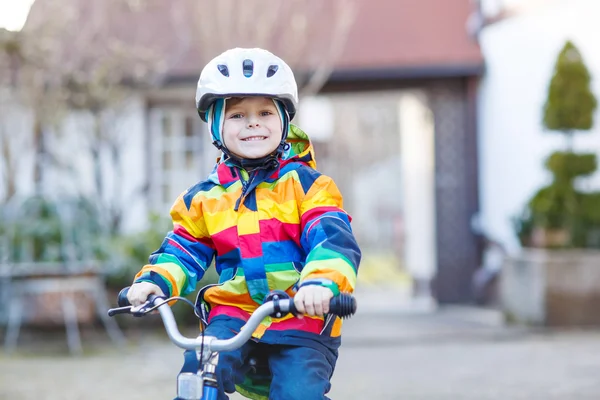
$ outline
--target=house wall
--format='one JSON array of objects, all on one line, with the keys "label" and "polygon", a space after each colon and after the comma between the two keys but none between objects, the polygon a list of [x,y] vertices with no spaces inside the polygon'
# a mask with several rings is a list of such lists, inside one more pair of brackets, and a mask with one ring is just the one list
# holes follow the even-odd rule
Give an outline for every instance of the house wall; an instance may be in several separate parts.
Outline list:
[{"label": "house wall", "polygon": [[17,194],[31,192],[33,191],[33,154],[32,150],[33,134],[33,117],[30,111],[19,105],[9,91],[0,89],[0,153],[2,158],[0,164],[0,198],[5,199],[10,196],[9,187],[13,185]]},{"label": "house wall", "polygon": [[[427,297],[432,281],[436,280],[436,297],[454,301],[467,298],[471,272],[477,266],[476,245],[468,223],[477,206],[471,199],[473,161],[469,149],[469,127],[467,91],[464,79],[454,79],[433,83],[398,87],[389,82],[365,91],[326,93],[321,97],[329,103],[332,115],[326,122],[316,115],[317,127],[322,120],[331,132],[319,132],[302,117],[302,105],[296,123],[315,133],[314,141],[319,169],[334,178],[345,197],[345,207],[354,218],[353,227],[365,255],[361,277],[362,282],[386,283],[414,290]],[[166,216],[171,203],[181,191],[205,177],[217,156],[201,124],[197,133],[202,141],[200,160],[175,181],[166,174],[159,179],[164,161],[158,136],[165,135],[163,117],[168,114],[198,119],[185,103],[140,97],[130,101],[128,109],[121,110],[114,126],[115,135],[120,141],[122,169],[115,169],[108,148],[101,149],[103,179],[106,185],[104,199],[129,210],[124,216],[123,229],[127,232],[135,232],[147,226],[147,214],[152,210]],[[54,165],[45,169],[44,191],[52,194],[81,193],[87,196],[95,196],[94,168],[89,155],[88,135],[93,126],[89,116],[77,114],[67,118],[60,135],[53,135],[47,146],[65,165]],[[185,118],[168,124],[179,127],[178,135],[185,134]],[[169,182],[174,184],[164,194],[160,182]],[[20,191],[21,195],[32,194],[32,187]],[[31,181],[31,174],[24,180]]]},{"label": "house wall", "polygon": [[[145,190],[147,185],[146,162],[146,119],[145,103],[142,96],[130,98],[125,107],[103,117],[103,139],[98,148],[102,185],[102,195],[99,195],[91,149],[95,142],[92,138],[94,130],[94,120],[88,113],[74,112],[67,115],[58,126],[46,126],[44,133],[44,153],[39,189],[43,195],[53,198],[64,196],[82,196],[105,206],[109,205],[122,211],[122,232],[136,231],[146,226],[148,207]],[[3,108],[7,115],[0,119],[4,131],[11,134],[5,135],[13,153],[17,155],[14,168],[16,192],[9,207],[18,207],[19,202],[36,193],[36,186],[34,177],[33,114],[22,107],[13,105],[8,108]],[[6,195],[7,178],[0,180],[0,190]],[[114,158],[111,148],[115,148],[118,158]]]},{"label": "house wall", "polygon": [[[479,102],[479,121],[480,195],[483,225],[490,236],[502,242],[513,254],[520,248],[510,220],[519,214],[525,204],[538,189],[549,183],[551,176],[543,167],[544,160],[551,152],[565,148],[566,142],[562,135],[545,131],[542,125],[543,107],[556,58],[566,40],[572,40],[581,51],[592,77],[592,91],[600,97],[600,53],[598,49],[600,2],[593,0],[554,0],[543,5],[539,4],[520,14],[485,28],[480,39],[486,63],[486,73],[480,87]],[[575,151],[591,151],[600,155],[600,126],[598,122],[590,132],[575,135],[574,146]],[[593,190],[600,189],[600,172],[580,181],[581,186]],[[598,121],[598,111],[594,120]]]}]

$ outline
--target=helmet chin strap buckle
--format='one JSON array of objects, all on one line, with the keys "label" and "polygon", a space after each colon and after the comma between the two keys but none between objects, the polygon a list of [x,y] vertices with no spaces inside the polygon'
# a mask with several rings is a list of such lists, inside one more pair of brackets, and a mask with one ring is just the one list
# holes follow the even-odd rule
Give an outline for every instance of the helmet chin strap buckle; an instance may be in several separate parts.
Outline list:
[{"label": "helmet chin strap buckle", "polygon": [[269,162],[270,166],[269,164],[270,169],[274,169],[278,168],[280,163],[279,162],[277,158],[272,158]]},{"label": "helmet chin strap buckle", "polygon": [[222,142],[218,140],[214,140],[212,144],[219,150],[223,150],[224,147]]}]

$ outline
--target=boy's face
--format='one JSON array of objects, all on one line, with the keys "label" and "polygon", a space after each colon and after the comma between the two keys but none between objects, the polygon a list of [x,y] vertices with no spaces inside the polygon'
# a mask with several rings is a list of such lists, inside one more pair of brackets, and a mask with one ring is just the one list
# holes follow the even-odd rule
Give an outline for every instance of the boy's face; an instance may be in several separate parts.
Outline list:
[{"label": "boy's face", "polygon": [[276,150],[282,138],[282,125],[278,111],[272,99],[263,97],[247,97],[243,98],[236,98],[227,100],[223,130],[223,141],[228,150],[237,157],[248,159],[257,159],[268,155]]}]

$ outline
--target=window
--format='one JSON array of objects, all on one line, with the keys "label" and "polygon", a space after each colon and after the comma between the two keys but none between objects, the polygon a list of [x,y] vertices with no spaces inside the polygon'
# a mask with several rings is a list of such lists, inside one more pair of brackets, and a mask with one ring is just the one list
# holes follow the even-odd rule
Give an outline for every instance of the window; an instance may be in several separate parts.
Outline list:
[{"label": "window", "polygon": [[186,149],[185,154],[185,160],[186,168],[190,169],[193,168],[195,160],[194,161],[195,156],[193,150],[189,149]]},{"label": "window", "polygon": [[195,122],[193,118],[189,116],[186,116],[185,121],[185,134],[186,138],[192,138],[195,132],[196,134],[196,130],[194,128],[194,122]]},{"label": "window", "polygon": [[152,197],[152,208],[159,212],[164,212],[168,211],[179,194],[207,176],[215,159],[210,141],[206,134],[201,120],[194,111],[174,108],[155,108],[150,111],[150,182]]},{"label": "window", "polygon": [[172,131],[171,118],[169,118],[169,116],[164,115],[162,119],[162,130],[165,137],[169,137],[172,135]]},{"label": "window", "polygon": [[165,171],[171,170],[172,168],[171,151],[169,150],[165,150],[164,149],[163,154],[162,166]]}]

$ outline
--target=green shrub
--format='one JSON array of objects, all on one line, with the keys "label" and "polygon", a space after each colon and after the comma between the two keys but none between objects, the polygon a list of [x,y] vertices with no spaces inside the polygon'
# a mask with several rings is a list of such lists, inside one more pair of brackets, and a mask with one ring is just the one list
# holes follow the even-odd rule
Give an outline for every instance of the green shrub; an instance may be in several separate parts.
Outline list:
[{"label": "green shrub", "polygon": [[[600,193],[587,193],[576,189],[576,179],[594,174],[597,168],[596,154],[577,154],[572,151],[573,132],[592,129],[593,118],[597,103],[596,99],[590,88],[591,77],[580,53],[573,43],[567,42],[558,56],[548,90],[543,119],[544,126],[551,131],[558,131],[568,138],[568,151],[556,151],[546,159],[545,166],[552,174],[552,182],[537,191],[527,204],[521,215],[513,220],[515,231],[523,246],[564,247],[600,247]],[[549,239],[544,243],[535,243],[536,233],[545,232],[554,237],[560,239],[558,244]]]}]

